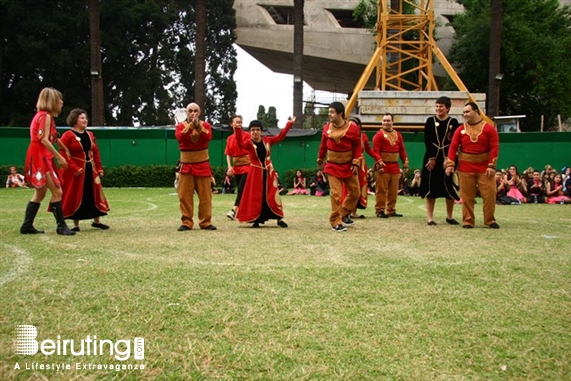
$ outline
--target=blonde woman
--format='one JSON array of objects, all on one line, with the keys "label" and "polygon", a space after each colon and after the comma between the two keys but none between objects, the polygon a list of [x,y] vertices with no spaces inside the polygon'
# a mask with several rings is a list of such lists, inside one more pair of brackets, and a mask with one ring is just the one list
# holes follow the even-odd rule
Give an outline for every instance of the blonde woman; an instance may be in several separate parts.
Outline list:
[{"label": "blonde woman", "polygon": [[[51,194],[50,203],[50,209],[53,213],[57,223],[56,234],[65,235],[72,235],[76,234],[69,229],[64,219],[61,200],[62,196],[61,182],[58,177],[54,163],[54,157],[61,168],[67,168],[68,164],[65,158],[56,149],[53,144],[58,144],[59,139],[55,124],[54,118],[58,116],[63,106],[63,98],[61,92],[53,88],[45,88],[40,92],[36,106],[37,112],[30,125],[30,144],[27,151],[25,167],[25,178],[29,185],[35,189],[32,198],[27,205],[24,222],[20,229],[21,234],[43,234],[44,231],[35,229],[33,224],[39,208],[49,189]],[[59,148],[64,148],[62,143]]]}]

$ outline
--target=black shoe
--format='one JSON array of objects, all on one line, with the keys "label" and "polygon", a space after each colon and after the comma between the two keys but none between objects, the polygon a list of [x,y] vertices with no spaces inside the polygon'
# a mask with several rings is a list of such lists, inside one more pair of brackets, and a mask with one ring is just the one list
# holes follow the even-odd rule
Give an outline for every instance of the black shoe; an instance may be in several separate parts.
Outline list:
[{"label": "black shoe", "polygon": [[498,229],[500,228],[499,224],[498,224],[495,222],[487,226],[490,228],[494,229]]},{"label": "black shoe", "polygon": [[191,228],[185,225],[182,225],[176,230],[181,231],[186,231],[191,230]]},{"label": "black shoe", "polygon": [[253,223],[252,228],[260,228],[260,226],[258,222],[254,222],[256,223]]},{"label": "black shoe", "polygon": [[20,233],[23,234],[42,234],[46,233],[42,230],[39,230],[35,229],[33,225],[22,225],[20,229]]},{"label": "black shoe", "polygon": [[92,227],[97,228],[104,230],[110,229],[109,228],[109,226],[101,223],[97,223],[93,222],[91,225]]},{"label": "black shoe", "polygon": [[213,225],[209,225],[203,228],[201,229],[204,230],[217,230],[217,228]]},{"label": "black shoe", "polygon": [[70,231],[79,232],[80,230],[80,228],[78,227],[74,227],[70,229],[72,230]]},{"label": "black shoe", "polygon": [[436,226],[437,224],[435,221],[431,220],[432,221],[428,221],[427,224],[430,226]]},{"label": "black shoe", "polygon": [[379,218],[388,218],[390,217],[386,214],[384,213],[386,212],[382,211],[378,213],[377,216]]},{"label": "black shoe", "polygon": [[403,217],[403,215],[395,212],[395,213],[390,214],[389,217]]},{"label": "black shoe", "polygon": [[354,226],[355,224],[355,222],[348,217],[350,216],[346,216],[342,218],[342,225],[345,227]]},{"label": "black shoe", "polygon": [[462,228],[467,229],[471,229],[475,227],[471,225],[470,225],[462,225]]},{"label": "black shoe", "polygon": [[348,230],[341,224],[339,224],[334,227],[332,227],[332,230],[338,232],[344,232]]},{"label": "black shoe", "polygon": [[459,222],[456,220],[452,218],[451,219],[447,218],[446,217],[446,222],[451,225],[459,225]]},{"label": "black shoe", "polygon": [[286,223],[282,220],[278,220],[277,223],[278,226],[283,228],[287,228],[288,227],[287,223]]},{"label": "black shoe", "polygon": [[56,233],[59,235],[74,235],[77,233],[74,231],[70,230],[68,226],[66,225],[61,225],[63,226],[58,226],[56,229]]}]

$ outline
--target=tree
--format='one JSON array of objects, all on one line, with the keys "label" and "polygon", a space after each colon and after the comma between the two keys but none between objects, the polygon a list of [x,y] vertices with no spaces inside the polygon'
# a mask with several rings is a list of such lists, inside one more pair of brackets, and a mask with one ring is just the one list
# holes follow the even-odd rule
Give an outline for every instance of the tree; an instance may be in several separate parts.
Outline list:
[{"label": "tree", "polygon": [[[170,111],[193,100],[195,85],[195,14],[194,1],[180,0],[139,1],[135,0],[101,0],[100,12],[103,88],[105,103],[105,119],[108,125],[131,125],[135,117],[144,125],[163,125],[172,123]],[[90,90],[89,13],[86,0],[73,0],[49,2],[28,0],[0,0],[0,42],[4,46],[0,53],[1,84],[0,93],[0,125],[28,125],[40,88],[51,85],[61,90],[64,96],[63,117],[75,106],[90,110],[91,99]],[[213,122],[224,122],[235,111],[236,87],[233,77],[236,67],[236,55],[233,46],[235,39],[235,14],[231,0],[206,0],[206,32],[209,43],[206,47],[205,64],[206,99],[203,109],[204,115]]]},{"label": "tree", "polygon": [[258,111],[256,116],[257,120],[261,121],[265,128],[274,128],[278,127],[277,111],[274,106],[269,106],[267,114],[264,105],[259,105]]},{"label": "tree", "polygon": [[196,44],[195,75],[196,79],[195,83],[194,100],[203,110],[205,106],[205,84],[206,60],[205,51],[207,24],[206,0],[196,0]]},{"label": "tree", "polygon": [[[500,106],[501,114],[508,115],[526,114],[526,118],[521,121],[521,128],[525,131],[537,131],[540,127],[541,116],[544,115],[547,126],[555,125],[558,113],[565,119],[571,117],[571,104],[568,99],[571,88],[571,39],[571,8],[561,7],[557,0],[503,0],[504,14],[501,31],[502,35],[501,65],[504,76],[501,83]],[[488,59],[491,16],[490,0],[460,0],[466,11],[456,16],[452,24],[456,31],[455,40],[449,55],[459,70],[459,74],[470,91],[487,93],[489,89],[488,83],[489,63]]]}]

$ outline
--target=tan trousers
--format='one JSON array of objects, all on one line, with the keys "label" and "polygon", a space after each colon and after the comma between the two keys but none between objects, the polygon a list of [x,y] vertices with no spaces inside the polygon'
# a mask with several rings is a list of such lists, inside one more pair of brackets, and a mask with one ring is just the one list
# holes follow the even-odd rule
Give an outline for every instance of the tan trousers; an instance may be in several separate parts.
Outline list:
[{"label": "tan trousers", "polygon": [[[352,212],[356,207],[360,194],[359,184],[357,176],[353,176],[343,179],[329,175],[328,178],[329,184],[331,191],[331,195],[330,199],[332,211],[330,215],[330,221],[332,228],[342,223],[342,218],[352,213]],[[345,184],[347,190],[347,194],[343,203],[341,205],[342,185]]]},{"label": "tan trousers", "polygon": [[400,178],[400,174],[390,174],[382,172],[376,172],[376,183],[375,196],[376,200],[375,209],[375,213],[378,214],[382,211],[389,215],[396,212],[396,205]]},{"label": "tan trousers", "polygon": [[199,225],[201,229],[211,225],[212,211],[212,203],[211,180],[210,176],[196,176],[188,174],[180,174],[178,189],[178,193],[180,204],[181,218],[182,224],[192,229],[194,224],[193,220],[194,206],[194,192],[196,191],[199,200],[198,211]]},{"label": "tan trousers", "polygon": [[496,197],[497,188],[494,176],[487,176],[485,172],[481,173],[474,173],[458,171],[458,175],[460,190],[460,195],[462,202],[463,225],[475,226],[474,207],[476,193],[478,189],[483,200],[483,206],[484,222],[486,226],[496,222],[494,217]]}]

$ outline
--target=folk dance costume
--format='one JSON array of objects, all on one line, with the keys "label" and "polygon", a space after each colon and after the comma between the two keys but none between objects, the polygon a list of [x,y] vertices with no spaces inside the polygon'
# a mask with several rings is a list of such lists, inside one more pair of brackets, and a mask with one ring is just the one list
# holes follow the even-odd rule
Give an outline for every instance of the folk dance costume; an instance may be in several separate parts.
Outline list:
[{"label": "folk dance costume", "polygon": [[34,117],[31,123],[30,130],[30,144],[27,152],[25,166],[25,178],[27,183],[34,188],[41,188],[47,185],[46,173],[50,172],[56,186],[60,187],[61,183],[53,164],[54,155],[43,145],[41,141],[45,133],[48,135],[48,140],[54,145],[58,139],[58,134],[53,116],[51,119],[50,131],[44,131],[45,118],[49,114],[45,111],[39,111]]},{"label": "folk dance costume", "polygon": [[[332,123],[327,123],[322,130],[322,136],[318,154],[317,163],[319,167],[324,166],[323,172],[328,175],[328,179],[331,192],[330,198],[332,211],[329,218],[332,229],[342,224],[343,218],[350,215],[355,208],[360,196],[359,181],[357,177],[353,175],[353,166],[359,167],[362,155],[361,140],[361,133],[358,126],[354,123],[350,121],[345,121],[341,127],[337,127]],[[347,190],[347,195],[342,202],[342,190],[344,185]]]},{"label": "folk dance costume", "polygon": [[[229,169],[232,169],[236,181],[237,193],[234,206],[238,207],[240,203],[248,173],[250,168],[250,162],[248,150],[238,147],[236,140],[236,134],[234,133],[227,138],[225,150],[224,154],[232,159],[228,159]],[[233,209],[228,216],[229,218],[234,219],[235,217],[235,213]]]},{"label": "folk dance costume", "polygon": [[[361,146],[362,154],[359,160],[359,168],[358,179],[360,192],[358,200],[356,206],[357,209],[366,209],[368,202],[368,169],[366,161],[364,157],[365,152],[377,162],[379,160],[379,156],[374,152],[370,145],[368,137],[365,133],[361,133]],[[347,195],[347,188],[343,185],[342,196],[342,203]],[[362,218],[365,216],[359,216]]]},{"label": "folk dance costume", "polygon": [[[68,129],[61,137],[61,142],[69,149],[68,168],[60,171],[63,184],[62,206],[65,219],[81,220],[90,219],[106,215],[110,208],[103,191],[100,176],[103,172],[99,151],[94,134],[90,131],[85,131],[81,133]],[[65,155],[65,151],[60,148],[60,154]]]},{"label": "folk dance costume", "polygon": [[497,191],[495,177],[486,175],[487,168],[495,170],[499,152],[499,137],[495,127],[483,121],[481,121],[473,125],[466,122],[455,131],[450,146],[445,166],[454,168],[456,159],[458,159],[458,174],[460,186],[460,195],[462,199],[463,227],[471,228],[475,225],[474,208],[477,187],[483,200],[484,225],[496,228],[498,227],[494,216],[496,196]]},{"label": "folk dance costume", "polygon": [[178,231],[193,229],[194,197],[195,190],[199,199],[198,211],[199,225],[201,229],[212,230],[217,229],[211,224],[212,214],[211,168],[209,160],[208,146],[212,138],[212,132],[211,125],[205,121],[199,121],[197,126],[192,122],[184,121],[176,125],[175,136],[179,144],[180,156],[178,193],[180,203],[181,217],[182,224]]},{"label": "folk dance costume", "polygon": [[[449,117],[445,120],[441,120],[434,116],[427,119],[424,131],[425,145],[426,151],[423,162],[419,195],[423,198],[442,198],[459,200],[459,196],[453,186],[451,186],[451,177],[445,175],[444,166],[444,162],[448,154],[448,150],[455,131],[459,127],[459,123],[456,118]],[[435,165],[431,171],[425,167],[430,160],[435,160]]]},{"label": "folk dance costume", "polygon": [[396,213],[396,205],[401,173],[398,161],[399,157],[403,164],[404,171],[408,170],[409,163],[402,135],[397,131],[393,129],[389,131],[382,129],[377,132],[373,138],[373,150],[378,157],[380,161],[377,166],[379,168],[376,174],[376,189],[375,193],[376,197],[375,211],[378,217],[384,218],[392,216],[398,217],[403,216]]},{"label": "folk dance costume", "polygon": [[[281,220],[284,216],[282,201],[279,192],[277,174],[273,166],[271,159],[271,146],[285,139],[286,135],[293,125],[293,121],[288,121],[285,127],[275,136],[264,136],[259,143],[252,140],[250,135],[245,132],[240,128],[235,129],[236,140],[237,146],[247,151],[249,156],[250,164],[250,168],[245,183],[243,191],[243,196],[240,202],[236,217],[240,222],[249,223],[254,223],[255,227],[271,219],[277,219],[279,227],[287,227],[287,224]],[[261,128],[261,125],[255,125]]]}]

